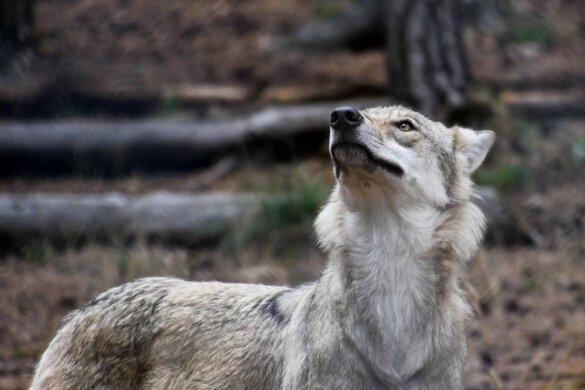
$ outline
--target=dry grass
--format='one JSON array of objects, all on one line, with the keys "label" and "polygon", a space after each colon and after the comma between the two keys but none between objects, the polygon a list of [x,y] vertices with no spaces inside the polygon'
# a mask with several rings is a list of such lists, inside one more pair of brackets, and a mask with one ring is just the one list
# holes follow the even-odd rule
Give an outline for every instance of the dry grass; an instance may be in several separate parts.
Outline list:
[{"label": "dry grass", "polygon": [[[469,326],[469,357],[466,374],[466,383],[469,389],[497,389],[501,382],[506,389],[577,389],[585,383],[585,316],[582,309],[585,298],[585,273],[580,255],[576,250],[553,252],[530,249],[493,249],[482,251],[469,269],[469,280],[477,293],[471,295],[479,312]],[[193,252],[180,249],[164,249],[140,244],[132,248],[106,248],[93,246],[61,253],[47,252],[34,258],[6,258],[0,266],[0,313],[3,320],[0,326],[0,388],[7,389],[25,388],[34,363],[47,344],[63,316],[103,290],[135,278],[152,275],[164,275],[196,280],[210,280],[278,284],[294,284],[317,278],[324,260],[309,244],[298,258],[272,258],[269,248],[259,245],[249,246],[232,258],[224,249]]]},{"label": "dry grass", "polygon": [[573,250],[553,252],[530,249],[504,250],[495,249],[481,253],[470,271],[471,282],[477,291],[477,306],[482,309],[469,328],[470,350],[467,374],[467,383],[478,388],[498,388],[497,382],[501,381],[507,389],[581,388],[585,382],[585,319],[582,308],[585,298],[585,271],[582,266],[582,255]]}]

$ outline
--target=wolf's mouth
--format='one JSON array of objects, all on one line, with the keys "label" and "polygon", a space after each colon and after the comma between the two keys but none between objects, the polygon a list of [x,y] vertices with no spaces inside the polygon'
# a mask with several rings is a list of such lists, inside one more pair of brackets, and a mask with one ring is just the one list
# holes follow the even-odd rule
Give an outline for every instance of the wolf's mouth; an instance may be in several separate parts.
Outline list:
[{"label": "wolf's mouth", "polygon": [[335,156],[335,151],[340,147],[345,147],[356,148],[362,151],[368,159],[372,162],[390,173],[395,176],[400,177],[404,174],[404,170],[398,165],[394,163],[378,158],[372,154],[368,148],[361,144],[353,142],[340,142],[335,144],[331,148],[331,153],[334,159],[334,163],[338,166],[339,162]]}]

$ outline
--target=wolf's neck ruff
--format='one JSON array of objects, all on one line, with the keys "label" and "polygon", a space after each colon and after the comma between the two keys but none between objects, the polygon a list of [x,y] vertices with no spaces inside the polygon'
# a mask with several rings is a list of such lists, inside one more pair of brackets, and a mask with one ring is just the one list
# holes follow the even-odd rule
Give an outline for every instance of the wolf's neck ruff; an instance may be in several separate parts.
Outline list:
[{"label": "wolf's neck ruff", "polygon": [[[332,254],[328,271],[345,273],[338,277],[346,279],[343,300],[347,301],[346,323],[341,326],[380,376],[390,382],[403,380],[415,374],[426,363],[436,341],[449,339],[455,329],[441,324],[464,318],[468,310],[458,285],[458,268],[476,248],[483,221],[478,210],[469,202],[455,206],[447,213],[431,208],[419,208],[400,210],[390,207],[373,210],[349,210],[334,192],[330,202],[319,217],[315,225],[321,242]],[[444,267],[451,267],[445,276]]]},{"label": "wolf's neck ruff", "polygon": [[346,262],[349,270],[351,282],[351,293],[355,295],[358,302],[375,301],[367,305],[357,307],[365,316],[372,317],[379,326],[385,330],[391,325],[397,333],[417,325],[423,320],[423,313],[433,306],[430,301],[434,299],[433,291],[437,281],[429,263],[425,258],[432,247],[434,229],[439,223],[440,215],[432,210],[420,210],[400,214],[389,208],[376,213],[346,212],[345,221],[345,234],[347,235],[346,256],[340,260]]}]

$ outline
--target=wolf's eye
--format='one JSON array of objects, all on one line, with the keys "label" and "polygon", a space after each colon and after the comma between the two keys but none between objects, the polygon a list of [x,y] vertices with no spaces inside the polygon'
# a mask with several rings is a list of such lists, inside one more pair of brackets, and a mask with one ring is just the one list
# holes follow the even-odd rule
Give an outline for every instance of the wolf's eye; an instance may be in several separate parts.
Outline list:
[{"label": "wolf's eye", "polygon": [[409,121],[405,120],[397,123],[397,127],[402,131],[407,132],[415,129],[414,125]]}]

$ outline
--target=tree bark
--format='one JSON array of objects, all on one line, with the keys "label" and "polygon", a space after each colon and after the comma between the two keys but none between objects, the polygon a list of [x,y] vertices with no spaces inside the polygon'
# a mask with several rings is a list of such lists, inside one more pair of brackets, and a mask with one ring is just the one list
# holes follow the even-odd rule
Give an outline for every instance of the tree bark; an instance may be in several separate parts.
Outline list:
[{"label": "tree bark", "polygon": [[462,25],[459,13],[460,0],[393,0],[389,2],[387,23],[388,65],[391,96],[400,102],[409,105],[427,115],[444,117],[452,110],[462,107],[467,102],[467,85],[470,77],[462,37]]},{"label": "tree bark", "polygon": [[8,64],[19,54],[29,50],[33,50],[35,45],[34,8],[34,0],[4,0],[0,2],[0,70]]}]

